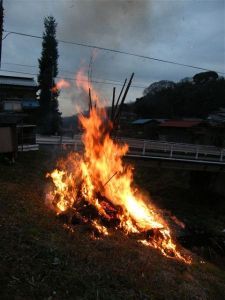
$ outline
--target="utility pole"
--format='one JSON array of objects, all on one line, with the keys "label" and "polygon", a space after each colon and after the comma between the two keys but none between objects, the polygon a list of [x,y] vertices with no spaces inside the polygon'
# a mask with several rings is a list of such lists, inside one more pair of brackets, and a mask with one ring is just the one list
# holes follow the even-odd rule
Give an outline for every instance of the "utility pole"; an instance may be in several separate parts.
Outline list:
[{"label": "utility pole", "polygon": [[0,69],[1,67],[2,48],[2,44],[3,30],[3,25],[4,13],[3,4],[3,0],[0,0]]}]

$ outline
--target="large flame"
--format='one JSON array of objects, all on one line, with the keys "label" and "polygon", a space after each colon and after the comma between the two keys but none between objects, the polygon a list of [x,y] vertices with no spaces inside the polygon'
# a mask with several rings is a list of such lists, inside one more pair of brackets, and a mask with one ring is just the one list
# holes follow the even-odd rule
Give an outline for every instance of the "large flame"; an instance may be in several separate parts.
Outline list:
[{"label": "large flame", "polygon": [[[84,131],[82,138],[84,146],[84,152],[82,155],[77,153],[70,153],[66,159],[60,161],[58,168],[49,174],[54,184],[54,188],[47,196],[48,201],[58,214],[71,210],[78,211],[82,201],[93,206],[103,218],[110,219],[116,218],[118,221],[114,227],[124,230],[128,234],[146,234],[148,239],[139,238],[143,244],[152,246],[159,249],[165,256],[177,258],[187,263],[191,262],[190,258],[186,258],[180,254],[172,240],[170,230],[166,222],[160,217],[155,208],[150,202],[146,203],[144,198],[138,190],[133,187],[133,171],[131,167],[123,163],[122,158],[128,150],[128,146],[118,144],[111,138],[109,133],[112,125],[108,118],[105,109],[100,107],[100,101],[97,91],[92,87],[92,95],[94,100],[98,105],[92,108],[88,116],[80,115],[79,119]],[[77,86],[88,94],[89,84],[83,71],[79,71],[76,77]],[[91,224],[98,229],[104,235],[108,234],[108,229],[95,218]]]}]

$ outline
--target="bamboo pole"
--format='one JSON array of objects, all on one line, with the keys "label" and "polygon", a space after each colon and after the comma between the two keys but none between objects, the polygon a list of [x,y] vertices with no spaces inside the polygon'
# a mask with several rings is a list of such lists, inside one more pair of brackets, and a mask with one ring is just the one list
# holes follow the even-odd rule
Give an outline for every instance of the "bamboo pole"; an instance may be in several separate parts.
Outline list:
[{"label": "bamboo pole", "polygon": [[113,87],[113,95],[112,99],[111,114],[111,121],[113,121],[114,113],[115,98],[115,95],[116,89],[117,88]]},{"label": "bamboo pole", "polygon": [[123,104],[124,104],[126,97],[132,82],[134,75],[134,73],[132,73],[132,74],[129,81],[125,91],[122,98],[121,102],[119,106],[118,111],[114,119],[114,124],[115,126],[118,122],[121,114]]},{"label": "bamboo pole", "polygon": [[116,114],[120,99],[122,94],[127,81],[127,78],[126,78],[123,85],[119,95],[115,106],[114,115],[115,117],[115,113]]},{"label": "bamboo pole", "polygon": [[89,114],[92,109],[92,101],[91,94],[91,90],[89,87]]}]

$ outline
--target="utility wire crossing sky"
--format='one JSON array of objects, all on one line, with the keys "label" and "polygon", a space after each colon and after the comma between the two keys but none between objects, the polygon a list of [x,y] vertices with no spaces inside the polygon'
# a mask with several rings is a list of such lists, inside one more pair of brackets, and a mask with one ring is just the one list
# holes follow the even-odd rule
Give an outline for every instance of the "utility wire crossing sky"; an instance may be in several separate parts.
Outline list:
[{"label": "utility wire crossing sky", "polygon": [[[44,29],[43,18],[49,15],[54,16],[58,24],[57,29],[57,38],[59,42],[59,78],[71,80],[75,77],[68,74],[75,74],[81,66],[88,66],[93,49],[97,49],[98,54],[92,65],[92,80],[104,98],[112,99],[112,85],[122,85],[123,81],[133,72],[135,73],[134,80],[126,101],[134,101],[137,97],[141,97],[143,90],[155,81],[166,80],[178,81],[184,78],[189,78],[202,71],[213,70],[223,75],[225,67],[225,0],[217,0],[198,1],[194,0],[170,0],[166,1],[160,0],[95,0],[91,1],[79,0],[46,0],[42,1],[22,0],[4,0],[4,25],[5,33],[3,42],[2,65],[1,73],[36,76],[38,72],[37,62],[41,55],[42,41],[42,34]],[[74,113],[76,104],[81,105],[80,94],[74,88],[73,91],[67,90],[62,90],[59,100],[60,108],[64,115],[70,115]],[[30,70],[34,67],[34,72]]]}]

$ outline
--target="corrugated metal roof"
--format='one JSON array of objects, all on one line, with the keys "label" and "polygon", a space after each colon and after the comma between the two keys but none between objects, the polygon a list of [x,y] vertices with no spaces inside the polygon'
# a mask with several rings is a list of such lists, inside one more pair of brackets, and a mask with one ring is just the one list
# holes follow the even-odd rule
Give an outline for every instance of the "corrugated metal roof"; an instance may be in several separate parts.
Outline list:
[{"label": "corrugated metal roof", "polygon": [[202,122],[200,121],[196,121],[180,120],[169,120],[164,122],[159,125],[161,127],[169,127],[184,128],[188,128],[196,126],[200,124]]},{"label": "corrugated metal roof", "polygon": [[134,121],[131,123],[136,125],[139,124],[137,125],[141,124],[145,124],[151,121],[153,121],[153,119],[138,119]]},{"label": "corrugated metal roof", "polygon": [[35,82],[34,78],[22,77],[16,77],[10,76],[0,75],[0,85],[9,85],[22,86],[37,87],[37,83]]}]

